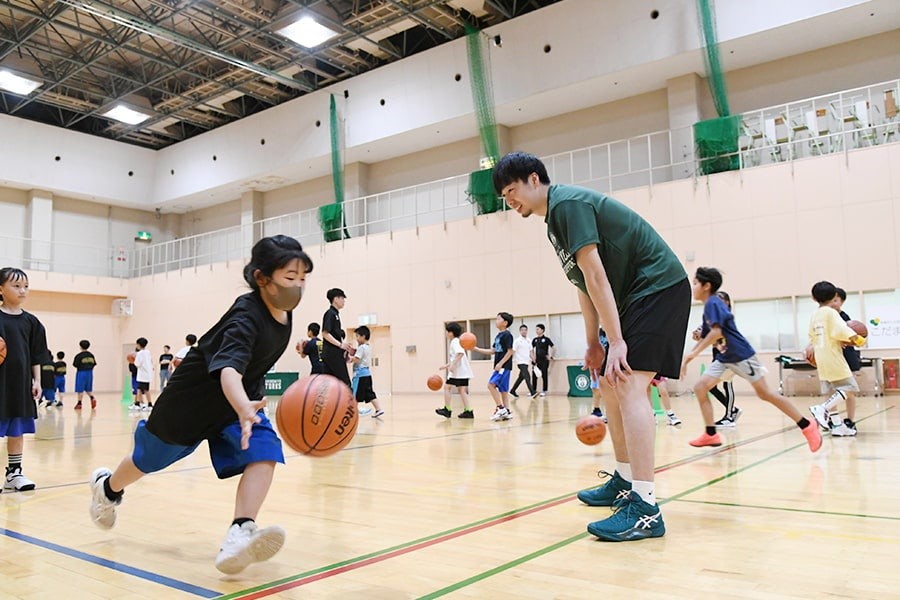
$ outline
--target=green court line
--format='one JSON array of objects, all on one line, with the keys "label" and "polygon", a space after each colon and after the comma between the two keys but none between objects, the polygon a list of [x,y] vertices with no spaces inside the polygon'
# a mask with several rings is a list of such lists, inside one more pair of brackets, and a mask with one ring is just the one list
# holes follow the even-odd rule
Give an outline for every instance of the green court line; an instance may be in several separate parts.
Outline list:
[{"label": "green court line", "polygon": [[881,515],[876,515],[857,513],[850,513],[833,511],[815,510],[794,508],[748,504],[711,501],[695,500],[689,500],[679,499],[680,502],[709,505],[742,508],[752,508],[764,510],[769,510],[818,515],[860,518],[900,521],[900,517]]},{"label": "green court line", "polygon": [[[590,537],[589,533],[585,532],[556,543],[498,566],[494,568],[425,595],[418,598],[418,600],[429,600],[443,596],[534,559],[545,555],[558,549],[585,538]],[[807,444],[803,442],[733,471],[658,502],[661,505],[673,501],[736,475],[741,472],[759,465]]]},{"label": "green court line", "polygon": [[[431,535],[335,563],[229,594],[220,596],[215,600],[230,600],[240,598],[253,598],[269,595],[274,588],[330,571],[343,570],[347,567],[449,536],[461,531],[476,528],[480,526],[561,502],[572,497],[572,492],[559,496]],[[422,598],[436,598],[524,563],[590,536],[586,531],[494,568],[421,597]],[[709,453],[680,459],[656,468],[656,473],[726,451],[788,431],[795,426],[789,426],[778,430],[764,434],[733,444],[728,444]],[[803,442],[763,459],[673,496],[660,500],[659,504],[681,499],[685,496],[735,475],[807,444]],[[492,430],[472,430],[438,437],[451,437]],[[892,405],[857,421],[862,421],[878,415],[895,407]],[[253,595],[262,592],[258,597]]]},{"label": "green court line", "polygon": [[[586,532],[556,543],[483,572],[421,597],[417,600],[428,600],[442,596],[534,559],[547,554],[591,535]],[[808,446],[805,441],[774,454],[715,478],[675,495],[659,501],[660,505],[680,499],[695,492],[730,478],[738,474],[783,455],[798,448]],[[875,416],[893,408],[893,405],[857,421],[859,422]]]}]

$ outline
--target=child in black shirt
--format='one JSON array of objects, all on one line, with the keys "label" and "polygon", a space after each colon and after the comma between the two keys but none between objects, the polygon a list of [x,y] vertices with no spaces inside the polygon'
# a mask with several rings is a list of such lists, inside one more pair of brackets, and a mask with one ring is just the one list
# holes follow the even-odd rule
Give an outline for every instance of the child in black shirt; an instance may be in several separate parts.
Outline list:
[{"label": "child in black shirt", "polygon": [[115,525],[117,505],[121,503],[125,487],[191,454],[206,439],[212,462],[219,478],[241,475],[234,517],[214,564],[227,575],[239,572],[251,563],[269,559],[282,547],[286,532],[279,526],[258,529],[255,520],[271,484],[276,463],[284,463],[282,445],[264,411],[263,378],[285,351],[291,337],[292,311],[299,303],[312,262],[295,239],[280,235],[262,239],[254,245],[250,263],[244,268],[244,278],[253,291],[237,298],[231,307],[186,356],[159,397],[148,419],[139,422],[134,434],[134,452],[122,460],[115,472],[100,467],[91,475],[92,501],[89,514],[97,526],[108,529]]}]

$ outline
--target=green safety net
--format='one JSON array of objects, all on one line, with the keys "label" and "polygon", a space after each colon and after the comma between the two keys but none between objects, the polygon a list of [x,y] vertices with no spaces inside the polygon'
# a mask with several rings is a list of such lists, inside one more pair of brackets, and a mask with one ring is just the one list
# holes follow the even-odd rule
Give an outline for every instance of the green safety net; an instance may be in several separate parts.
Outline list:
[{"label": "green safety net", "polygon": [[344,231],[342,203],[334,203],[318,207],[318,216],[320,225],[323,232],[324,240],[328,242],[340,240]]},{"label": "green safety net", "polygon": [[487,214],[495,212],[503,208],[503,200],[496,194],[493,184],[493,169],[486,169],[470,173],[468,187],[466,191],[471,200],[478,206],[478,214]]},{"label": "green safety net", "polygon": [[699,159],[699,172],[705,175],[739,168],[738,143],[740,128],[740,116],[731,116],[717,38],[714,0],[697,0],[697,8],[699,27],[704,49],[703,54],[708,85],[719,118],[697,122],[693,127],[696,151]]},{"label": "green safety net", "polygon": [[713,0],[697,0],[697,8],[700,32],[703,42],[704,50],[703,54],[708,84],[718,116],[723,117],[731,115],[730,111],[722,64],[720,59],[716,25],[715,9]]},{"label": "green safety net", "polygon": [[472,26],[466,25],[467,54],[473,101],[483,154],[489,161],[491,168],[471,173],[467,193],[472,201],[477,204],[479,214],[491,213],[500,209],[503,205],[494,191],[491,179],[491,169],[500,159],[500,146],[494,111],[494,103],[491,80],[489,47],[484,42],[484,36]]},{"label": "green safety net", "polygon": [[704,175],[738,169],[740,165],[738,151],[738,142],[741,120],[740,114],[697,122],[693,125],[695,143],[699,162],[699,172]]},{"label": "green safety net", "polygon": [[343,218],[342,203],[344,199],[343,139],[342,130],[334,95],[330,94],[330,121],[332,176],[335,200],[334,204],[319,207],[318,215],[321,228],[326,242],[339,240],[343,237],[349,237]]}]

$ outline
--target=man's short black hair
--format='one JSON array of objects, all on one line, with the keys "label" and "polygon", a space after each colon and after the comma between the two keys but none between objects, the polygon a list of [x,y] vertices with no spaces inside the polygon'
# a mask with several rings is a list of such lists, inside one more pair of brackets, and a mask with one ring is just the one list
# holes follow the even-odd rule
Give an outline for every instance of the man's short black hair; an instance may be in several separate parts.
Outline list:
[{"label": "man's short black hair", "polygon": [[550,180],[545,165],[535,155],[519,151],[506,154],[493,169],[493,184],[496,192],[499,196],[505,187],[517,181],[526,181],[532,173],[537,173],[540,183],[549,186]]},{"label": "man's short black hair", "polygon": [[136,344],[142,349],[146,347],[148,343],[147,339],[143,337],[141,337],[136,340]]},{"label": "man's short black hair", "polygon": [[820,281],[813,285],[811,292],[814,300],[820,303],[824,303],[829,302],[834,299],[837,294],[837,288],[831,283],[827,281]]},{"label": "man's short black hair", "polygon": [[87,350],[90,346],[90,341],[85,339],[84,339],[79,342],[79,347],[83,350]]},{"label": "man's short black hair", "polygon": [[186,341],[189,346],[193,346],[197,341],[197,336],[193,334],[188,334],[185,339]]},{"label": "man's short black hair", "polygon": [[327,291],[326,295],[329,302],[332,303],[336,297],[342,297],[346,298],[346,294],[342,289],[338,288],[332,288]]},{"label": "man's short black hair", "polygon": [[721,272],[718,269],[710,267],[698,267],[695,273],[695,277],[701,284],[705,284],[709,283],[711,287],[711,293],[715,294],[722,285],[723,279]]},{"label": "man's short black hair", "polygon": [[543,323],[537,323],[535,327],[536,329],[539,328],[543,331],[545,331],[545,327]]}]

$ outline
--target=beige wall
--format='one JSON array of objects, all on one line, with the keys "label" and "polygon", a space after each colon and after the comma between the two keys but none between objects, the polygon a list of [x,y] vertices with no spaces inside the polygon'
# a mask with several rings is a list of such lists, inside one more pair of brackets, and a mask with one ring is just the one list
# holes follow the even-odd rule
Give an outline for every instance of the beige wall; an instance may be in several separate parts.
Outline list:
[{"label": "beige wall", "polygon": [[[895,79],[900,75],[900,28],[889,32],[749,67],[728,72],[725,76],[732,113],[738,113],[805,98],[828,94],[839,90],[865,86],[878,82]],[[722,56],[725,67],[730,63],[728,54]]]},{"label": "beige wall", "polygon": [[[840,282],[849,291],[891,289],[900,287],[900,143],[807,160],[626,191],[616,195],[643,215],[660,231],[683,261],[691,251],[695,259],[684,264],[689,271],[702,264],[722,268],[729,291],[738,301],[796,295],[805,299],[811,283],[822,278]],[[491,319],[501,310],[524,316],[578,312],[576,290],[564,280],[538,218],[524,219],[513,213],[499,213],[436,226],[372,236],[308,248],[316,264],[304,299],[294,314],[296,341],[305,336],[306,323],[320,320],[327,306],[324,291],[337,285],[349,294],[342,321],[351,328],[362,314],[376,313],[378,326],[390,326],[393,389],[397,392],[423,391],[425,378],[445,360],[442,325],[445,320]],[[143,335],[155,356],[164,344],[179,348],[186,333],[202,334],[245,288],[241,279],[242,263],[234,262],[122,282],[51,274],[32,273],[31,285],[36,292],[28,306],[46,323],[53,348],[69,349],[82,337],[93,337],[99,361],[97,389],[117,389],[122,371],[103,367],[122,364],[121,346]],[[135,300],[134,317],[114,319],[108,313],[112,298],[127,295]],[[307,370],[291,347],[277,366],[279,370]],[[566,390],[563,361],[550,373],[553,389]],[[489,365],[476,362],[475,391],[484,390]],[[772,364],[771,382],[777,386],[777,369]],[[404,352],[408,345],[417,346],[414,355]]]}]

